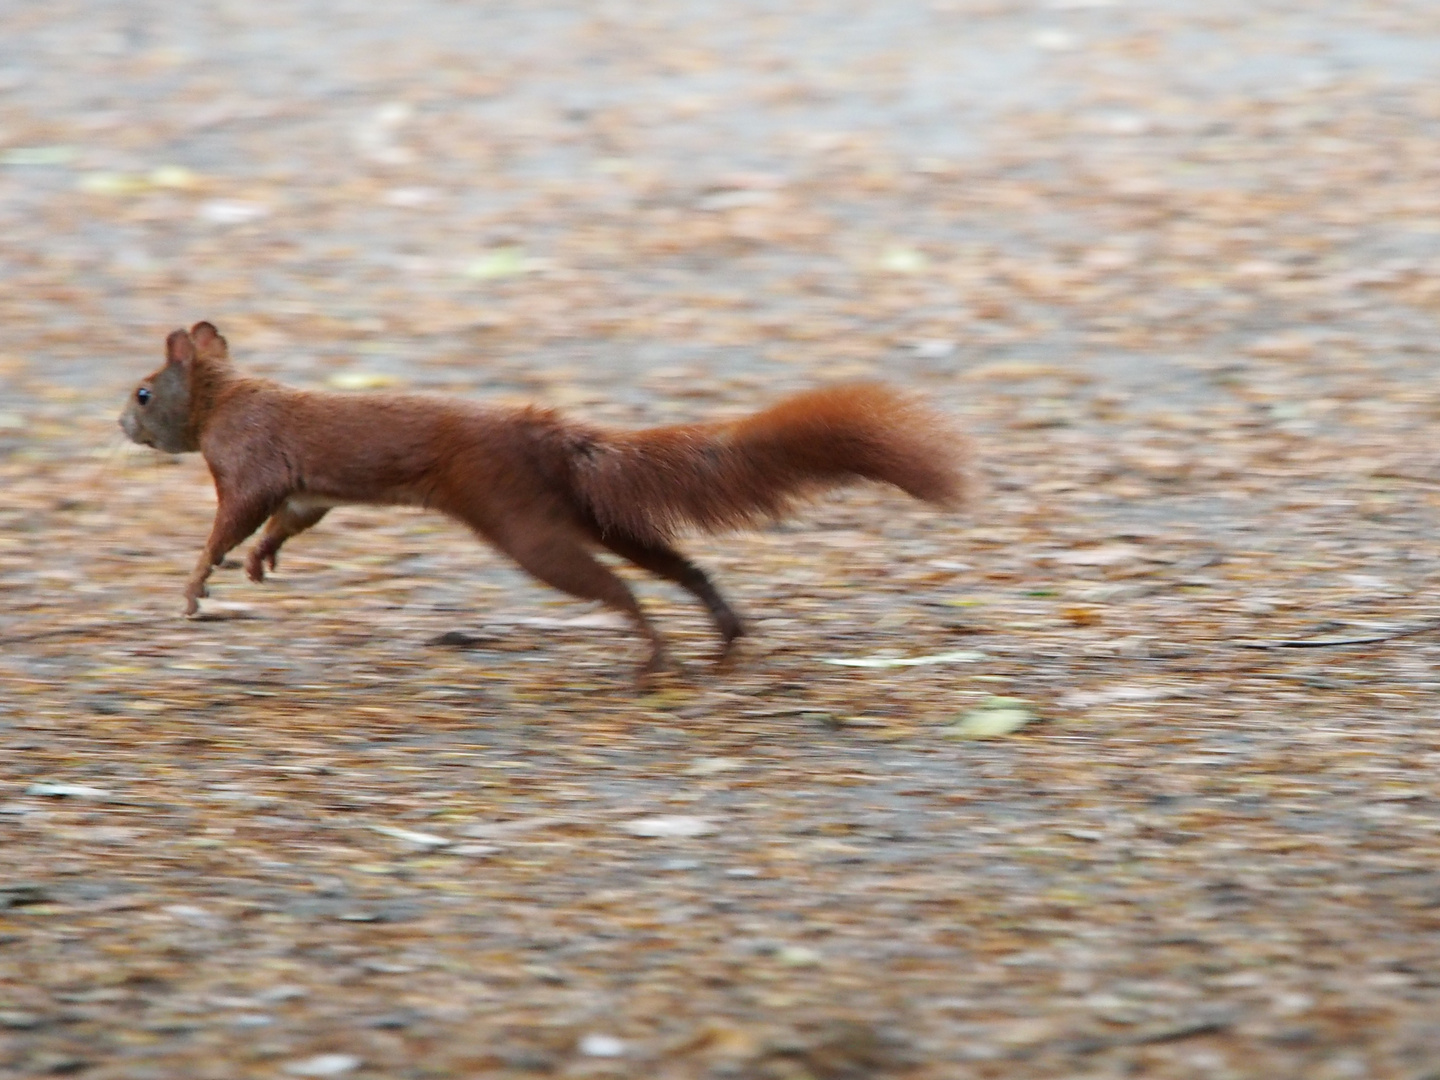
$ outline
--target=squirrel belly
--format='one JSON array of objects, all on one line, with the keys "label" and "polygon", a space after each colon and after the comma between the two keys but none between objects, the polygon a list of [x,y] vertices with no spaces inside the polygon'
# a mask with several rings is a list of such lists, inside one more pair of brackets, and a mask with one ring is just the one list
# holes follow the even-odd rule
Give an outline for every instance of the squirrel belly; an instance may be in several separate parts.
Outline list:
[{"label": "squirrel belly", "polygon": [[264,526],[245,568],[259,582],[287,540],[319,523],[331,507],[345,503],[408,504],[432,508],[462,522],[541,581],[579,598],[598,601],[627,615],[651,646],[646,672],[665,666],[664,641],[623,580],[595,557],[596,549],[609,551],[693,594],[708,610],[726,651],[745,630],[708,575],[671,546],[678,530],[720,531],[779,516],[805,497],[862,480],[889,484],[924,502],[953,507],[964,497],[963,440],[943,417],[911,397],[878,383],[846,384],[800,393],[742,419],[619,432],[575,422],[540,408],[500,409],[427,395],[302,391],[241,374],[231,364],[225,339],[207,322],[168,337],[165,364],[135,387],[119,423],[133,441],[175,453],[199,450],[210,468],[219,500],[214,525],[186,586],[186,613],[195,614],[212,571],[231,550]]}]

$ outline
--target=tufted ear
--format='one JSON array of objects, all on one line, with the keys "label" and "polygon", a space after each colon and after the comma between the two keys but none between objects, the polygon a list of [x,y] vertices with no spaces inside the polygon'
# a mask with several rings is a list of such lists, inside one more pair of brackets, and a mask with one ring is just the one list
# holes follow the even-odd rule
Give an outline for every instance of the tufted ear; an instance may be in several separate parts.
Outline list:
[{"label": "tufted ear", "polygon": [[228,344],[213,324],[207,321],[202,321],[195,324],[190,331],[190,336],[197,351],[207,359],[228,361]]},{"label": "tufted ear", "polygon": [[166,354],[167,364],[187,368],[193,366],[196,354],[193,341],[188,333],[182,329],[177,329],[169,334],[166,341]]}]

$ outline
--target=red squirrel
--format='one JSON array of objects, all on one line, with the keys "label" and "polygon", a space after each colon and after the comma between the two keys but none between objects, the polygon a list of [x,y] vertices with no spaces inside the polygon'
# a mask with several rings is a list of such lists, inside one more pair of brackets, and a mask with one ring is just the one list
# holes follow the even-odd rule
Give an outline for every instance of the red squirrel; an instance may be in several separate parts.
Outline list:
[{"label": "red squirrel", "polygon": [[705,573],[671,546],[673,533],[685,525],[712,532],[779,515],[808,493],[861,480],[883,481],[931,504],[954,505],[962,495],[961,440],[937,413],[881,384],[846,384],[800,393],[745,419],[627,431],[606,430],[536,407],[504,408],[422,394],[305,391],[240,373],[231,364],[226,341],[209,322],[168,335],[165,364],[137,385],[119,421],[129,439],[170,453],[201,452],[212,474],[219,502],[213,528],[185,588],[187,616],[196,614],[214,566],[262,525],[265,530],[245,561],[249,579],[260,583],[286,540],[318,524],[333,506],[345,504],[416,505],[456,518],[543,582],[579,598],[598,601],[628,616],[651,645],[645,673],[666,666],[665,643],[624,581],[593,555],[603,548],[690,592],[706,607],[723,641],[722,658],[745,629]]}]

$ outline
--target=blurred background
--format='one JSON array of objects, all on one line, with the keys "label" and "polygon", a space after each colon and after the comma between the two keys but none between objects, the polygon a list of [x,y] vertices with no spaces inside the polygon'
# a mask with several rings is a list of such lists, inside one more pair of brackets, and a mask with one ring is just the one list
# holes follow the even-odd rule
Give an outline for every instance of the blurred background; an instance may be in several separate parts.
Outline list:
[{"label": "blurred background", "polygon": [[1104,392],[1197,395],[1237,353],[1395,361],[1432,341],[1440,215],[1435,129],[1440,112],[1440,25],[1430,4],[1005,0],[819,4],[457,3],[155,4],[91,0],[6,8],[0,38],[0,355],[6,390],[1,440],[23,444],[45,419],[107,413],[171,328],[204,317],[219,323],[246,365],[299,380],[388,377],[419,385],[496,388],[651,405],[678,387],[748,403],[756,389],[882,370],[907,378],[944,378],[986,361],[1038,361],[1105,378]]}]

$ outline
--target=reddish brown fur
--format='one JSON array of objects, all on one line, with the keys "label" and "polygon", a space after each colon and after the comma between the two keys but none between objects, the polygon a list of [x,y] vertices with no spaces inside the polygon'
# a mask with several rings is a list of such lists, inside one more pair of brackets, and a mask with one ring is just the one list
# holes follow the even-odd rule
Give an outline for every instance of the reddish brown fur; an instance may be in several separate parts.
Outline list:
[{"label": "reddish brown fur", "polygon": [[780,513],[808,493],[857,480],[889,482],[921,500],[950,505],[962,496],[961,441],[938,415],[883,385],[846,385],[800,394],[742,420],[616,433],[571,422],[548,410],[491,408],[459,400],[404,394],[371,395],[303,391],[237,373],[230,365],[224,339],[207,322],[167,339],[167,364],[142,382],[120,419],[132,440],[175,452],[199,449],[213,473],[219,503],[213,529],[186,589],[187,613],[195,613],[213,567],[264,523],[264,533],[246,561],[250,578],[260,582],[286,539],[320,522],[330,506],[345,503],[406,504],[432,508],[463,522],[538,578],[573,595],[602,602],[629,615],[651,642],[650,670],[663,663],[663,643],[624,582],[593,556],[600,546],[684,587],[705,604],[728,647],[744,628],[702,571],[669,546],[669,538],[684,524],[712,532]]},{"label": "reddish brown fur", "polygon": [[943,505],[957,504],[963,493],[963,478],[958,465],[959,438],[936,414],[881,384],[849,384],[798,394],[754,415],[729,423],[707,423],[610,434],[574,462],[575,490],[603,527],[652,540],[666,540],[683,524],[714,532],[783,513],[793,502],[817,490],[859,480],[888,482],[918,499]]}]

